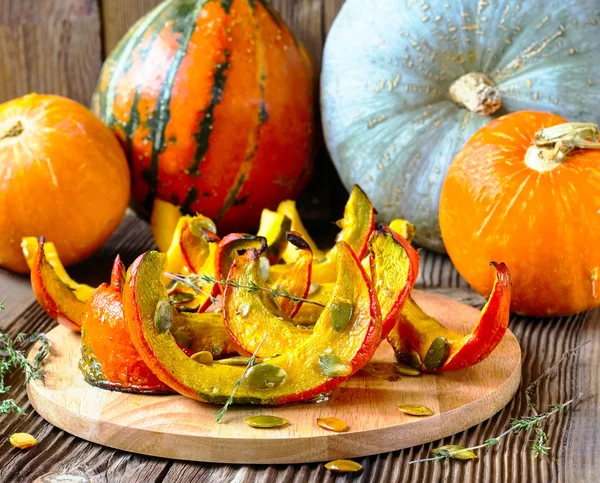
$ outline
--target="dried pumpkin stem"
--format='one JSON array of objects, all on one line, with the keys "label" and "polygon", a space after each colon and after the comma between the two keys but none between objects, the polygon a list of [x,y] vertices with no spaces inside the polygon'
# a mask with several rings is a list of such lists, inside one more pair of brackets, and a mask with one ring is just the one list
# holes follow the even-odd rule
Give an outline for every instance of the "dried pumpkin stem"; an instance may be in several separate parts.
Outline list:
[{"label": "dried pumpkin stem", "polygon": [[577,148],[584,149],[600,149],[600,133],[597,125],[593,123],[582,123],[574,122],[572,123],[565,123],[541,129],[534,134],[534,145],[529,148],[525,156],[525,164],[532,169],[541,172],[545,172],[550,171],[564,162],[571,151]]},{"label": "dried pumpkin stem", "polygon": [[490,77],[483,73],[471,72],[460,77],[449,87],[449,95],[454,102],[472,112],[483,115],[490,115],[497,111],[501,106],[501,100],[499,90],[494,82]]}]

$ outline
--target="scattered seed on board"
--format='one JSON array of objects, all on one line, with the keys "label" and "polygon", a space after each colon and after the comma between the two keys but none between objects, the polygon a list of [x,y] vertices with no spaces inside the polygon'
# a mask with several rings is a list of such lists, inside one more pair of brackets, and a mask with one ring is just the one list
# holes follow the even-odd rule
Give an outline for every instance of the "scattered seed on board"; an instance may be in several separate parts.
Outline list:
[{"label": "scattered seed on board", "polygon": [[354,461],[348,460],[336,460],[329,462],[324,465],[326,469],[331,471],[340,473],[353,472],[358,472],[363,469],[362,465]]},{"label": "scattered seed on board", "polygon": [[473,451],[469,450],[462,446],[454,445],[446,445],[433,449],[432,452],[435,455],[449,455],[453,458],[463,460],[476,459],[477,455]]},{"label": "scattered seed on board", "polygon": [[400,411],[409,415],[422,417],[425,416],[431,416],[434,414],[432,410],[424,405],[416,404],[407,404],[403,405],[397,405],[396,408]]},{"label": "scattered seed on board", "polygon": [[199,363],[204,364],[211,364],[213,361],[213,357],[211,352],[207,351],[202,351],[194,353],[191,357],[191,359]]},{"label": "scattered seed on board", "polygon": [[344,432],[348,430],[347,424],[342,420],[337,418],[329,417],[317,418],[317,425],[322,428],[329,431],[336,432]]},{"label": "scattered seed on board", "polygon": [[279,417],[267,415],[248,417],[245,421],[250,427],[255,428],[267,429],[272,428],[279,428],[288,425],[289,423],[286,419]]},{"label": "scattered seed on board", "polygon": [[10,436],[10,442],[12,446],[21,449],[27,449],[37,445],[37,441],[35,437],[27,433],[15,433]]},{"label": "scattered seed on board", "polygon": [[402,375],[416,377],[414,376],[418,376],[421,374],[419,370],[407,364],[401,362],[397,362],[394,366],[397,372]]}]

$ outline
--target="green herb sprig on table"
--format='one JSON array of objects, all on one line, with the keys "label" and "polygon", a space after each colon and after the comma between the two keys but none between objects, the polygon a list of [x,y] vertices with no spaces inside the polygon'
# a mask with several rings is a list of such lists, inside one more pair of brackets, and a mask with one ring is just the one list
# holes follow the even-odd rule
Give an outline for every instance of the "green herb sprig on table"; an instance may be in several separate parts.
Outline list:
[{"label": "green herb sprig on table", "polygon": [[578,393],[570,399],[562,403],[551,406],[547,411],[540,414],[533,403],[535,391],[542,381],[554,373],[560,364],[578,352],[584,346],[591,342],[586,341],[573,349],[566,351],[560,359],[547,369],[535,380],[528,385],[525,392],[527,407],[533,414],[512,419],[510,427],[496,437],[490,438],[480,444],[466,448],[454,445],[448,445],[433,450],[433,457],[410,461],[409,464],[454,459],[464,460],[477,458],[475,451],[484,450],[485,453],[500,442],[504,438],[512,434],[516,435],[522,432],[534,432],[531,448],[531,452],[534,457],[547,455],[552,447],[546,445],[548,437],[543,428],[545,421],[554,416],[561,413],[569,406],[574,407],[583,397],[583,393]]},{"label": "green herb sprig on table", "polygon": [[[12,387],[5,384],[6,379],[12,374],[17,371],[22,371],[25,376],[24,385],[33,380],[44,380],[44,375],[41,369],[41,364],[50,351],[49,341],[44,333],[33,333],[29,335],[24,333],[20,333],[13,339],[7,334],[0,330],[0,394],[6,394]],[[0,414],[5,414],[13,412],[21,414],[25,414],[22,408],[12,399],[5,399],[0,402]],[[26,354],[28,349],[36,342],[40,342],[40,349],[32,361],[28,360]],[[0,309],[4,308],[0,302]]]}]

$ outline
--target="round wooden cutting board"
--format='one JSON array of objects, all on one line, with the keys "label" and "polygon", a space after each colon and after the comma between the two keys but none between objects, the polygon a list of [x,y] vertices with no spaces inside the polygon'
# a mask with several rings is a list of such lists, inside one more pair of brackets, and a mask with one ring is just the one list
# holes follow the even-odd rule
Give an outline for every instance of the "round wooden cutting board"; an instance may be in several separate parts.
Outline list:
[{"label": "round wooden cutting board", "polygon": [[[509,332],[490,358],[475,367],[452,373],[414,377],[398,376],[393,367],[393,352],[387,343],[382,343],[373,359],[365,368],[336,390],[323,402],[302,403],[272,408],[251,406],[231,407],[220,425],[214,421],[219,407],[201,403],[179,396],[148,396],[106,391],[87,385],[77,367],[80,354],[80,335],[58,326],[50,332],[51,352],[44,365],[46,376],[45,384],[35,381],[28,385],[29,400],[38,413],[52,424],[83,439],[122,450],[168,458],[208,462],[256,464],[301,463],[358,457],[397,450],[436,440],[467,429],[494,415],[510,401],[519,386],[521,353],[515,336]],[[413,295],[427,313],[437,317],[444,325],[466,334],[479,318],[479,311],[451,299],[416,291]],[[243,422],[247,417],[260,414],[278,415],[287,419],[291,425],[278,429],[252,429]],[[343,420],[350,426],[346,433],[328,432],[315,424],[318,417],[335,417]],[[396,410],[396,404],[423,404],[433,410],[434,416],[422,418],[406,415]]]}]

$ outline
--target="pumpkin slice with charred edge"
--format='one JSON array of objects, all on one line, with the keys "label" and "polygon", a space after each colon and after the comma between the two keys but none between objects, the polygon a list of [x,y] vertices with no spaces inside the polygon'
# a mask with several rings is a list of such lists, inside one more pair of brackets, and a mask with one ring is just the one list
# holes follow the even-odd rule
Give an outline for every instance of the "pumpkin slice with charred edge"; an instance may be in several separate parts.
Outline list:
[{"label": "pumpkin slice with charred edge", "polygon": [[291,229],[291,221],[286,215],[266,209],[262,210],[259,228],[257,235],[264,237],[267,241],[267,245],[266,256],[271,264],[277,263],[281,260],[283,252],[287,248],[288,242],[285,233]]},{"label": "pumpkin slice with charred edge", "polygon": [[[303,223],[297,210],[295,201],[291,200],[285,200],[280,203],[276,211],[286,216],[291,220],[291,224],[290,231],[298,232],[301,236],[310,247],[314,258],[319,259],[323,258],[327,254],[318,248],[316,244],[310,236]],[[293,246],[288,245],[285,249],[282,255],[282,259],[287,263],[291,263],[295,262],[299,254],[294,248]]]},{"label": "pumpkin slice with charred edge", "polygon": [[[46,245],[44,237],[40,237],[31,265],[31,280],[33,291],[39,303],[49,316],[63,326],[76,331],[80,331],[84,315],[86,303],[94,289],[85,285],[77,284],[67,275],[53,247],[48,251],[55,254],[53,264],[51,264],[46,253]],[[27,240],[27,248],[23,247],[30,254],[30,242]]]},{"label": "pumpkin slice with charred edge", "polygon": [[[413,299],[409,296],[398,317],[396,324],[388,336],[388,340],[394,349],[398,358],[418,366],[420,370],[430,372],[439,372],[462,369],[476,364],[484,360],[496,347],[502,339],[508,326],[511,295],[511,275],[505,263],[490,263],[497,271],[492,291],[486,304],[482,310],[479,321],[470,334],[464,336],[447,329],[435,319],[424,312]],[[440,337],[446,338],[448,346],[448,355],[437,369],[429,369],[423,364],[434,340]],[[414,364],[414,359],[419,359],[418,363]]]},{"label": "pumpkin slice with charred edge", "polygon": [[86,307],[82,328],[82,357],[79,363],[79,367],[88,383],[104,389],[126,392],[159,394],[172,393],[171,388],[161,382],[141,359],[130,338],[127,325],[123,317],[122,298],[122,290],[125,279],[125,269],[118,255],[113,265],[110,284],[103,283],[93,293]]},{"label": "pumpkin slice with charred edge", "polygon": [[[341,230],[336,240],[346,242],[356,254],[360,261],[366,255],[369,238],[375,226],[375,211],[368,197],[359,186],[355,185],[346,205],[343,218],[339,223]],[[317,260],[312,266],[312,282],[319,283],[335,282],[336,268],[337,245],[328,251],[323,260]],[[271,265],[270,275],[273,280],[277,279],[290,269],[290,264]]]},{"label": "pumpkin slice with charred edge", "polygon": [[375,288],[382,313],[382,339],[386,338],[396,323],[400,312],[414,286],[417,277],[419,265],[419,258],[417,252],[408,241],[383,224],[379,224],[370,239],[369,244],[371,272],[371,279]]},{"label": "pumpkin slice with charred edge", "polygon": [[[227,331],[231,339],[238,347],[240,353],[247,355],[255,353],[260,358],[265,358],[291,351],[294,347],[311,338],[312,332],[294,325],[293,321],[281,310],[269,292],[269,288],[262,278],[260,271],[260,263],[261,251],[254,249],[250,249],[235,260],[228,275],[228,280],[232,285],[226,286],[223,303],[223,315]],[[260,344],[265,334],[271,335]],[[255,290],[248,290],[252,287],[260,288]]]},{"label": "pumpkin slice with charred edge", "polygon": [[[352,251],[343,241],[338,246],[337,266],[338,280],[334,293],[335,297],[351,300],[353,304],[351,317],[344,329],[336,331],[331,322],[331,304],[325,309],[314,330],[315,336],[286,353],[270,359],[268,363],[278,370],[279,384],[261,390],[248,383],[239,385],[235,393],[234,402],[274,405],[306,400],[324,392],[331,391],[365,365],[372,356],[378,345],[381,333],[381,318],[378,304],[371,282]],[[151,251],[140,256],[129,269],[123,295],[124,311],[133,343],[145,362],[161,380],[178,392],[193,399],[221,404],[229,398],[246,369],[242,366],[198,363],[185,355],[178,347],[176,341],[168,330],[160,331],[168,322],[172,314],[161,279],[165,264],[165,255]],[[265,382],[256,377],[249,382]]]},{"label": "pumpkin slice with charred edge", "polygon": [[[257,236],[249,234],[235,233],[231,233],[223,238],[218,245],[214,260],[214,269],[215,277],[222,282],[226,280],[233,262],[240,253],[253,248],[258,250],[262,253],[266,250],[267,246],[266,239],[261,236]],[[224,284],[219,284],[220,292],[224,293],[225,289]]]},{"label": "pumpkin slice with charred edge", "polygon": [[[280,291],[284,291],[295,296],[306,298],[310,289],[313,257],[312,251],[308,243],[303,239],[301,234],[297,232],[287,232],[286,237],[289,243],[298,253],[296,260],[293,264],[292,268],[275,282],[271,288]],[[304,303],[280,296],[277,301],[281,309],[288,317],[293,318]]]}]

